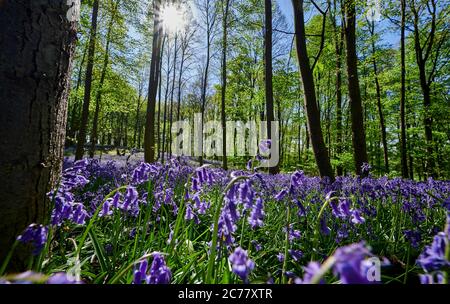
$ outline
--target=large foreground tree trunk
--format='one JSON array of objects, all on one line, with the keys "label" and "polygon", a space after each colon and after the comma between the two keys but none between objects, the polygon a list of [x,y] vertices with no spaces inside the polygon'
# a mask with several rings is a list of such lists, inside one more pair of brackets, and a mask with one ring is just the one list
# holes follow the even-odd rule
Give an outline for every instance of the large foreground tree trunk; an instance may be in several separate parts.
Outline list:
[{"label": "large foreground tree trunk", "polygon": [[[0,2],[0,155],[0,192],[2,196],[0,203],[0,262],[4,258],[18,234],[31,223],[42,223],[48,214],[50,206],[45,194],[57,183],[61,169],[66,128],[68,91],[70,80],[70,70],[76,37],[76,25],[80,2],[74,0],[71,7],[66,1],[42,0],[24,1],[12,0]],[[11,267],[12,271],[24,270],[23,262],[27,255],[27,251],[19,251],[18,256],[14,257]]]},{"label": "large foreground tree trunk", "polygon": [[334,176],[329,157],[328,151],[323,138],[323,134],[321,126],[320,117],[316,95],[313,73],[311,68],[307,51],[306,42],[305,22],[304,17],[303,0],[298,1],[292,0],[294,12],[296,39],[296,46],[303,86],[305,107],[308,124],[309,135],[311,140],[317,165],[321,176],[330,178],[333,180]]}]

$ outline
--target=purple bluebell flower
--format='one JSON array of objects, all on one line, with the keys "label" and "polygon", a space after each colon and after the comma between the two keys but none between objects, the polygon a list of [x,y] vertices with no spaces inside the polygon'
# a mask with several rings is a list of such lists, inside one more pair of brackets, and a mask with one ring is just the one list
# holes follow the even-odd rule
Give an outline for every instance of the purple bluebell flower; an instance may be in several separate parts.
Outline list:
[{"label": "purple bluebell flower", "polygon": [[412,247],[417,249],[419,247],[421,240],[421,234],[419,231],[415,230],[405,230],[404,233],[405,237],[410,243]]},{"label": "purple bluebell flower", "polygon": [[251,242],[257,252],[262,250],[262,245],[256,241],[255,240],[251,240],[253,241]]},{"label": "purple bluebell flower", "polygon": [[275,200],[279,202],[281,201],[287,196],[288,192],[286,189],[284,189],[275,196]]},{"label": "purple bluebell flower", "polygon": [[365,218],[362,217],[361,212],[357,209],[352,209],[351,211],[352,219],[352,223],[357,224],[361,224],[365,223]]},{"label": "purple bluebell flower", "polygon": [[241,278],[244,282],[248,282],[248,277],[250,273],[255,267],[255,263],[250,259],[249,259],[247,251],[243,250],[240,246],[229,256],[229,261],[231,262],[232,266],[232,271]]},{"label": "purple bluebell flower", "polygon": [[419,275],[420,280],[421,284],[426,285],[443,284],[444,282],[444,274],[441,272],[436,272],[438,273],[430,274]]},{"label": "purple bluebell flower", "polygon": [[263,225],[263,220],[265,215],[264,210],[264,206],[263,201],[261,198],[257,198],[256,202],[254,205],[249,218],[248,219],[250,226],[254,229],[258,227],[262,227]]},{"label": "purple bluebell flower", "polygon": [[434,237],[433,243],[429,246],[427,246],[423,253],[419,257],[417,261],[418,265],[422,267],[426,272],[431,272],[439,270],[445,267],[450,267],[450,261],[447,261],[445,256],[446,248],[449,242],[448,236],[444,233],[440,233]]},{"label": "purple bluebell flower", "polygon": [[302,259],[303,255],[303,252],[299,250],[289,250],[289,253],[294,261],[297,262]]},{"label": "purple bluebell flower", "polygon": [[153,256],[153,261],[150,267],[149,274],[146,279],[147,284],[170,284],[172,274],[170,270],[167,266],[163,255],[159,253],[154,253]]},{"label": "purple bluebell flower", "polygon": [[134,272],[133,280],[133,284],[142,284],[143,280],[144,282],[147,276],[147,272],[148,264],[147,260],[144,260],[136,265]]},{"label": "purple bluebell flower", "polygon": [[34,248],[33,253],[33,255],[39,255],[42,250],[44,247],[47,241],[48,233],[48,227],[42,225],[32,224],[28,227],[27,227],[21,235],[17,237],[17,240],[24,244],[28,243],[32,244]]},{"label": "purple bluebell flower", "polygon": [[140,212],[139,203],[138,193],[135,187],[129,186],[126,191],[124,199],[122,203],[119,207],[121,209],[130,213],[131,215],[136,217],[139,213]]},{"label": "purple bluebell flower", "polygon": [[79,284],[83,284],[83,282],[75,280],[77,279],[63,272],[59,272],[61,273],[56,273],[49,277],[46,283],[52,285],[64,285]]},{"label": "purple bluebell flower", "polygon": [[278,261],[282,263],[282,261],[283,263],[285,259],[285,255],[283,253],[279,253],[277,256]]},{"label": "purple bluebell flower", "polygon": [[329,235],[331,233],[331,229],[329,228],[327,224],[327,220],[325,216],[323,216],[320,220],[320,230],[323,235]]},{"label": "purple bluebell flower", "polygon": [[[320,263],[316,262],[311,262],[305,267],[303,267],[304,273],[303,279],[299,279],[295,280],[296,284],[311,284],[312,279],[318,274],[321,268],[321,267]],[[326,280],[322,279],[321,278],[320,284],[324,284]]]},{"label": "purple bluebell flower", "polygon": [[360,242],[362,243],[354,244],[337,249],[334,255],[336,261],[334,267],[334,271],[335,275],[339,277],[343,284],[366,284],[370,283],[367,277],[367,273],[363,263],[368,256],[372,256],[369,250],[366,246],[364,242]]}]

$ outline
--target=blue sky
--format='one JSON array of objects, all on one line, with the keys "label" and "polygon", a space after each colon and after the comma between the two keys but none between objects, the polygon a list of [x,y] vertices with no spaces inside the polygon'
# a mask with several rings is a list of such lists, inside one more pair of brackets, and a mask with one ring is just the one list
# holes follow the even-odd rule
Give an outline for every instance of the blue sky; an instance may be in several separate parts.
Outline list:
[{"label": "blue sky", "polygon": [[[285,16],[286,16],[286,20],[289,24],[293,25],[293,17],[292,4],[291,0],[276,0]],[[400,34],[389,30],[386,30],[381,38],[382,38],[383,43],[392,45],[394,48],[399,46]],[[377,26],[378,30],[385,29],[389,26],[391,25],[389,21],[385,20],[382,19]]]}]

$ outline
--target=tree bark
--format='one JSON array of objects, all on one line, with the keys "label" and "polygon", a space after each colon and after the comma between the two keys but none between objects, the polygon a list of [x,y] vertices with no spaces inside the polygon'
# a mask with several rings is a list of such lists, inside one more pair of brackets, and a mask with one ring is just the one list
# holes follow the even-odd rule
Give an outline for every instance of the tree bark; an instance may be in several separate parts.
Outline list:
[{"label": "tree bark", "polygon": [[296,46],[303,86],[304,92],[304,98],[309,134],[319,172],[322,177],[328,177],[332,180],[334,180],[334,174],[330,162],[328,150],[324,142],[320,119],[320,115],[317,102],[314,80],[313,73],[311,69],[307,50],[306,41],[305,22],[304,17],[303,0],[298,1],[292,0],[294,12],[294,18],[296,37]]},{"label": "tree bark", "polygon": [[227,146],[227,142],[226,137],[227,133],[226,122],[226,100],[227,78],[227,49],[228,19],[230,3],[230,0],[223,0],[225,7],[223,13],[223,22],[222,53],[222,79],[221,102],[221,119],[223,139],[222,142],[222,151],[223,153],[222,166],[224,170],[228,170]]},{"label": "tree bark", "polygon": [[352,138],[354,154],[355,167],[357,175],[363,175],[362,167],[364,163],[368,163],[368,159],[364,123],[363,110],[359,83],[358,70],[358,60],[356,50],[356,21],[355,0],[346,0],[345,7],[346,23],[345,30],[345,34],[347,50],[347,62],[348,86],[352,123]]},{"label": "tree bark", "polygon": [[405,33],[406,19],[406,0],[401,0],[401,46],[400,50],[401,54],[401,93],[400,108],[401,130],[401,139],[400,143],[402,176],[405,178],[414,178],[411,176],[409,176],[407,154],[407,142],[406,109],[406,52],[405,41],[406,37]]},{"label": "tree bark", "polygon": [[375,25],[374,21],[370,21],[369,25],[371,36],[372,57],[372,61],[374,72],[375,81],[376,89],[377,107],[379,115],[381,134],[381,139],[383,147],[385,173],[390,173],[389,160],[388,149],[386,127],[385,120],[383,112],[381,97],[381,87],[379,79],[377,62],[376,59],[375,33]]},{"label": "tree bark", "polygon": [[152,57],[151,61],[149,85],[147,112],[146,118],[145,141],[144,145],[145,151],[145,161],[152,164],[155,160],[155,119],[156,97],[157,93],[159,76],[158,69],[160,63],[161,57],[160,51],[162,42],[162,28],[159,16],[161,5],[161,0],[155,0],[153,5],[154,11],[154,23],[152,49]]},{"label": "tree bark", "polygon": [[[275,120],[274,109],[273,84],[273,74],[272,51],[272,38],[273,34],[272,23],[272,0],[265,0],[265,33],[264,37],[265,51],[265,96],[266,108],[267,130],[267,136],[269,140],[272,140],[272,145],[279,145],[278,141],[275,142],[272,136],[272,124]],[[278,165],[270,168],[269,169],[270,174],[279,174],[279,169]]]},{"label": "tree bark", "polygon": [[[0,133],[0,192],[2,196],[0,203],[0,262],[4,259],[16,237],[31,223],[40,223],[45,224],[49,213],[50,206],[46,193],[57,185],[62,166],[67,114],[67,101],[70,84],[70,73],[76,38],[76,27],[79,15],[79,1],[73,1],[70,7],[65,1],[35,0],[33,1],[3,1],[0,5],[0,119],[1,126]],[[30,252],[26,250],[17,250],[9,267],[11,271],[24,271],[26,266],[24,262]]]},{"label": "tree bark", "polygon": [[110,55],[109,54],[111,39],[112,31],[118,7],[120,1],[117,1],[114,5],[113,10],[110,21],[108,25],[107,33],[106,38],[106,44],[103,65],[101,73],[100,81],[98,85],[95,102],[95,110],[93,120],[93,124],[91,132],[91,145],[89,153],[90,158],[93,158],[95,154],[95,151],[98,139],[98,123],[100,112],[100,107],[102,95],[102,91],[104,83],[106,76],[107,69],[109,65],[109,59]]},{"label": "tree bark", "polygon": [[91,26],[89,44],[87,63],[84,92],[84,99],[83,104],[82,115],[80,123],[80,128],[77,141],[77,147],[76,152],[75,159],[78,160],[82,159],[84,155],[84,148],[86,141],[87,129],[88,125],[89,113],[89,109],[91,96],[92,78],[94,61],[95,49],[97,33],[98,13],[99,9],[99,0],[94,0],[92,14]]},{"label": "tree bark", "polygon": [[[337,5],[336,0],[333,0],[333,6],[332,23],[333,27],[335,48],[336,60],[336,151],[337,157],[339,160],[343,152],[343,140],[342,127],[343,122],[342,115],[342,56],[344,45],[344,33],[343,28],[339,29],[337,25]],[[336,169],[338,177],[343,175],[343,167],[339,164]]]}]

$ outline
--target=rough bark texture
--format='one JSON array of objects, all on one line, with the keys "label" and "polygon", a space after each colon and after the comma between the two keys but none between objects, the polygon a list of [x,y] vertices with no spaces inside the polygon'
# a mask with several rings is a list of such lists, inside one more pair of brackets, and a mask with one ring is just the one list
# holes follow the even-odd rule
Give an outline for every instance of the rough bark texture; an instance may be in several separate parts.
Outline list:
[{"label": "rough bark texture", "polygon": [[292,0],[294,12],[296,39],[296,46],[304,92],[305,107],[308,125],[309,134],[319,172],[322,177],[328,177],[334,180],[334,174],[331,165],[327,148],[324,141],[323,136],[320,119],[320,115],[317,102],[314,80],[313,73],[311,69],[306,44],[306,37],[303,4],[303,0],[298,1]]},{"label": "rough bark texture", "polygon": [[154,21],[154,31],[152,47],[152,55],[150,73],[149,85],[148,100],[146,120],[145,139],[144,147],[145,149],[145,161],[152,164],[155,160],[155,118],[156,98],[158,86],[158,80],[159,76],[158,69],[160,63],[161,57],[160,51],[162,42],[162,28],[160,25],[159,14],[159,10],[161,6],[161,0],[154,0],[154,12],[155,16]]},{"label": "rough bark texture", "polygon": [[92,13],[91,28],[89,44],[86,73],[85,79],[84,96],[82,113],[79,132],[77,140],[77,147],[76,152],[75,159],[78,160],[82,159],[84,155],[84,149],[86,141],[87,129],[89,114],[89,110],[91,95],[92,79],[93,69],[95,50],[96,39],[97,33],[97,27],[99,4],[99,0],[94,0]]},{"label": "rough bark texture", "polygon": [[367,152],[365,131],[364,126],[363,111],[358,74],[358,60],[356,50],[356,23],[355,0],[347,0],[345,4],[346,25],[345,34],[347,49],[347,62],[348,86],[352,123],[352,136],[354,155],[355,167],[357,175],[362,175],[362,167],[364,163],[368,163],[368,157]]},{"label": "rough bark texture", "polygon": [[[272,51],[272,38],[273,34],[272,23],[272,0],[265,0],[265,33],[264,37],[265,49],[265,94],[267,127],[267,133],[268,139],[272,139],[272,145],[279,145],[279,142],[273,141],[272,135],[272,124],[275,120],[274,109],[273,84],[273,74]],[[279,173],[279,166],[274,166],[269,169],[270,174],[275,174]]]},{"label": "rough bark texture", "polygon": [[[0,156],[0,192],[2,196],[0,203],[0,262],[5,257],[15,239],[28,224],[44,222],[50,207],[45,195],[57,182],[60,175],[66,129],[67,105],[71,63],[76,39],[76,26],[77,16],[76,12],[79,7],[79,2],[74,0],[72,10],[66,1],[36,0],[0,1]],[[13,258],[10,270],[19,271],[25,269],[23,262],[29,252],[19,249],[19,254]]]}]

